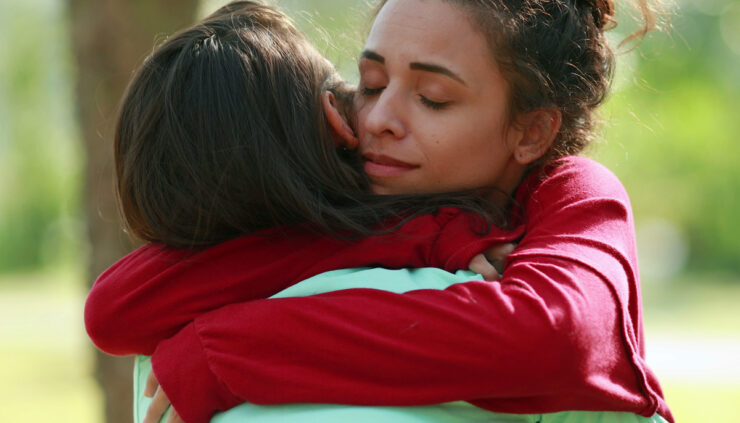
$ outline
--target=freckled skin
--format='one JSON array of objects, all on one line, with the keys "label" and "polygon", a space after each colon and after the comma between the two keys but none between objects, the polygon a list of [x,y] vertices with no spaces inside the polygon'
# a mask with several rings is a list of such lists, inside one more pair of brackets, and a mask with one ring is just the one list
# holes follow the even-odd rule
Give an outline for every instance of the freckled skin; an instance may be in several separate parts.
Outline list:
[{"label": "freckled skin", "polygon": [[[513,158],[514,147],[522,135],[521,131],[507,124],[508,86],[492,56],[484,35],[474,28],[465,12],[454,5],[438,0],[390,0],[379,13],[364,48],[382,57],[382,61],[366,55],[360,61],[360,97],[358,101],[358,129],[361,153],[370,159],[366,167],[375,193],[440,192],[494,186],[510,194],[516,187],[525,168]],[[383,159],[374,159],[380,155],[409,165],[396,172],[385,171]],[[429,64],[443,68],[455,76],[414,68],[414,63]]]}]

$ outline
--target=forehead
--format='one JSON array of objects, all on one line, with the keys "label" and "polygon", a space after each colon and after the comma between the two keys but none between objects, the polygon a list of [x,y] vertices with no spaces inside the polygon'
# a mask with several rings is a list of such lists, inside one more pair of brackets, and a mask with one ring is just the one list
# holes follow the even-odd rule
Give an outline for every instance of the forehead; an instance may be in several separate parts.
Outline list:
[{"label": "forehead", "polygon": [[457,60],[468,58],[488,59],[491,54],[483,54],[488,52],[486,40],[482,33],[475,28],[468,13],[458,6],[444,0],[389,0],[380,11],[373,25],[366,44],[367,48],[378,52],[384,56],[402,52],[405,56],[427,56]]}]

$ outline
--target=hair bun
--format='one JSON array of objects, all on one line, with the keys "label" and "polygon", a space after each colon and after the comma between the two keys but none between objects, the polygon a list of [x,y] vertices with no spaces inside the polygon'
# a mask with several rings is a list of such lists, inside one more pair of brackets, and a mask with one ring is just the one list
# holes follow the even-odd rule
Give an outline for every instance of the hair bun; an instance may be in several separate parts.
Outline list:
[{"label": "hair bun", "polygon": [[611,23],[614,13],[614,4],[613,0],[586,0],[581,3],[589,7],[595,23],[600,29],[604,28],[610,21]]}]

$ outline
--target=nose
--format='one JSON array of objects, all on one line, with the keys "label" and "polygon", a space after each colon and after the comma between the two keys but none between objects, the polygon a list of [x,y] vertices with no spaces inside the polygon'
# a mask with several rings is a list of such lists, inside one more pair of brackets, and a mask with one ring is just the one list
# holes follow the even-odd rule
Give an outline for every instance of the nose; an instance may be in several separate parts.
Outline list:
[{"label": "nose", "polygon": [[375,101],[371,102],[365,106],[369,109],[365,115],[365,128],[368,133],[376,137],[387,136],[397,139],[405,138],[406,132],[406,128],[403,119],[403,108],[399,93],[393,90],[389,86],[379,94]]}]

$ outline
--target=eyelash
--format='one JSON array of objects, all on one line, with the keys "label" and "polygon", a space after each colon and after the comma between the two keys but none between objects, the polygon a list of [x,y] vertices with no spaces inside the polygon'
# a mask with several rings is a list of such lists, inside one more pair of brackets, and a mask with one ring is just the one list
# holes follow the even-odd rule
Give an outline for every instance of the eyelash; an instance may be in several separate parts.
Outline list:
[{"label": "eyelash", "polygon": [[382,90],[382,88],[378,88],[372,89],[364,87],[361,90],[361,94],[365,96],[371,96],[379,94]]},{"label": "eyelash", "polygon": [[[423,105],[433,110],[439,110],[443,109],[448,106],[449,102],[435,102],[430,100],[423,96],[419,96],[421,101]],[[372,88],[363,87],[361,90],[361,94],[364,96],[373,96],[381,93],[384,88],[378,88],[370,89]]]},{"label": "eyelash", "polygon": [[448,106],[449,102],[435,102],[430,100],[423,96],[420,96],[420,99],[423,104],[427,107],[433,110],[440,110]]}]

